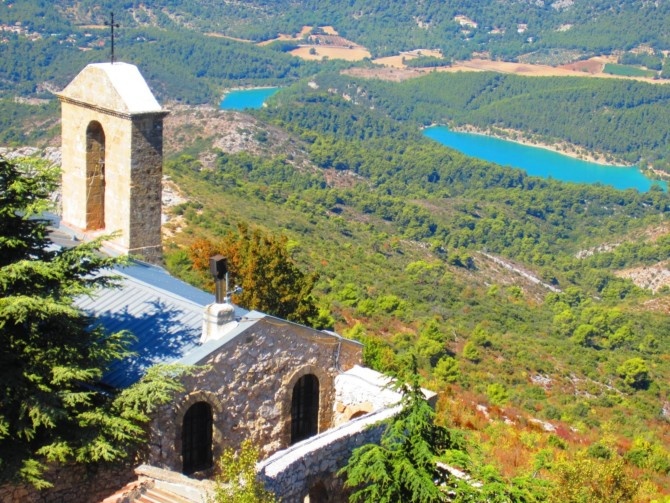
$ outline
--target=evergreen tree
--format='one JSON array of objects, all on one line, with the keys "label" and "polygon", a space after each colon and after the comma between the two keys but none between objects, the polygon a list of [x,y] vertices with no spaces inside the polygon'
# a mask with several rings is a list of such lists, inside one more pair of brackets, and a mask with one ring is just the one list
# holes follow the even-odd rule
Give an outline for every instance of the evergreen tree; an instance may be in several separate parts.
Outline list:
[{"label": "evergreen tree", "polygon": [[216,244],[204,239],[195,241],[190,248],[190,257],[193,264],[193,268],[207,274],[209,270],[209,258],[218,253],[227,258],[228,270],[233,281],[242,287],[242,291],[234,296],[234,301],[247,309],[256,309],[288,320],[313,326],[317,328],[325,328],[319,321],[328,318],[321,315],[311,292],[318,278],[318,274],[307,274],[301,271],[290,257],[287,248],[287,238],[283,236],[277,237],[263,233],[257,229],[251,231],[247,226],[239,225],[237,233],[230,233]]},{"label": "evergreen tree", "polygon": [[340,475],[346,475],[346,487],[355,488],[349,501],[356,502],[375,502],[379,503],[412,502],[429,503],[447,501],[447,494],[438,485],[446,481],[443,474],[436,465],[436,457],[447,449],[457,449],[461,447],[455,436],[445,428],[434,423],[435,414],[419,385],[415,360],[408,384],[403,383],[396,386],[402,395],[402,410],[388,422],[379,444],[367,444],[355,450],[345,467],[340,471]]},{"label": "evergreen tree", "polygon": [[66,249],[55,247],[48,237],[47,221],[39,216],[48,207],[58,174],[56,170],[42,167],[36,162],[11,163],[0,158],[0,471],[3,479],[24,479],[43,489],[51,484],[45,479],[46,463],[89,463],[119,460],[127,456],[132,448],[145,437],[142,424],[148,421],[148,414],[156,403],[167,401],[171,393],[180,387],[176,379],[183,368],[155,368],[135,386],[115,396],[97,385],[111,362],[128,355],[129,333],[107,334],[72,303],[76,296],[93,293],[96,288],[112,286],[113,278],[96,272],[113,265],[118,261],[97,254],[98,241]]}]

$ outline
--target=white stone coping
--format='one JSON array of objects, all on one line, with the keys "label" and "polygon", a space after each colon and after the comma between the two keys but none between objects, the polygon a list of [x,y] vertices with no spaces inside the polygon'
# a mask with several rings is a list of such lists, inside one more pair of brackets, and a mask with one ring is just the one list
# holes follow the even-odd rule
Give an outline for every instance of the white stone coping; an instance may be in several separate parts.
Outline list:
[{"label": "white stone coping", "polygon": [[402,399],[402,395],[388,386],[394,382],[392,378],[371,369],[356,365],[344,373],[336,376],[335,380],[336,402],[348,406],[355,406],[364,404],[368,404],[372,407],[371,411],[375,411],[398,403]]},{"label": "white stone coping", "polygon": [[374,412],[365,415],[348,422],[336,428],[328,430],[315,436],[297,443],[286,449],[277,452],[265,460],[257,464],[256,468],[258,472],[262,472],[271,479],[286,470],[292,464],[298,461],[311,452],[323,449],[340,439],[360,433],[368,427],[394,416],[401,410],[401,406],[397,405]]},{"label": "white stone coping", "polygon": [[100,63],[88,65],[92,67],[98,68],[105,72],[114,87],[126,104],[129,113],[136,113],[159,112],[163,111],[145,81],[138,68],[134,65],[121,62],[113,63]]},{"label": "white stone coping", "polygon": [[[373,411],[396,404],[401,400],[402,394],[391,387],[396,379],[369,368],[356,365],[335,378],[336,401],[344,405],[358,405],[366,402],[373,406]],[[433,407],[437,394],[429,389],[421,388],[426,399]]]}]

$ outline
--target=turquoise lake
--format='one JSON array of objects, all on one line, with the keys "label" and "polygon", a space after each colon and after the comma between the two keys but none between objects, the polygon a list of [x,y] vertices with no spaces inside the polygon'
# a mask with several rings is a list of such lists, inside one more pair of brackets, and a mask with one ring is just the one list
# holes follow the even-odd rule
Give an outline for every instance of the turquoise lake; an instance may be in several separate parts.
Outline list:
[{"label": "turquoise lake", "polygon": [[426,136],[467,155],[499,164],[523,169],[530,175],[570,182],[586,183],[590,184],[601,183],[620,189],[634,188],[646,193],[653,184],[659,184],[667,191],[667,183],[650,180],[636,167],[607,166],[569,157],[547,149],[529,146],[480,134],[460,132],[454,132],[443,126],[436,126],[423,130]]},{"label": "turquoise lake", "polygon": [[[636,167],[608,166],[573,158],[547,149],[525,145],[480,134],[450,131],[446,126],[434,126],[424,130],[424,135],[467,155],[502,165],[523,169],[529,175],[569,182],[610,185],[621,190],[633,188],[645,193],[655,183],[667,191],[667,183],[655,181],[648,178]],[[229,110],[260,109],[267,99],[280,90],[279,86],[271,88],[260,88],[232,91],[226,95],[220,104],[221,109]]]},{"label": "turquoise lake", "polygon": [[264,102],[271,96],[281,89],[275,86],[274,88],[261,88],[251,89],[232,91],[226,95],[220,104],[220,109],[231,110],[257,109],[262,107]]}]

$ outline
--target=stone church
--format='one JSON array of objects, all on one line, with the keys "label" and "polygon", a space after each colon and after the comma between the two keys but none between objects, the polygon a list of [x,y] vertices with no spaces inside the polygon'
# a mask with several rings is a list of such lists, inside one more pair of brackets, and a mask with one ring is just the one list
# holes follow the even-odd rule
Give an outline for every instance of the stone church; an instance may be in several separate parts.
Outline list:
[{"label": "stone church", "polygon": [[[385,387],[388,378],[362,366],[362,345],[335,333],[317,330],[255,311],[248,311],[230,303],[225,291],[216,298],[173,278],[157,265],[161,252],[161,200],[163,121],[168,112],[159,105],[136,66],[120,62],[89,65],[58,95],[62,108],[62,231],[82,239],[102,233],[115,233],[108,245],[111,252],[129,254],[142,259],[114,272],[122,277],[121,288],[104,290],[93,298],[82,298],[77,303],[110,331],[130,330],[137,338],[133,348],[136,356],[116,364],[103,379],[110,388],[121,389],[137,381],[150,366],[165,362],[200,366],[198,372],[183,379],[185,391],[175,396],[172,403],[158,410],[151,424],[145,464],[137,469],[142,481],[106,501],[141,501],[144,493],[159,490],[166,501],[206,501],[207,485],[199,480],[211,477],[217,459],[225,447],[236,447],[247,437],[261,448],[262,459],[258,466],[259,478],[284,501],[341,501],[341,483],[334,475],[357,446],[379,439],[381,428],[372,426],[397,412],[398,395]],[[222,267],[221,256],[212,260],[213,268]],[[109,495],[119,488],[109,487]]]}]

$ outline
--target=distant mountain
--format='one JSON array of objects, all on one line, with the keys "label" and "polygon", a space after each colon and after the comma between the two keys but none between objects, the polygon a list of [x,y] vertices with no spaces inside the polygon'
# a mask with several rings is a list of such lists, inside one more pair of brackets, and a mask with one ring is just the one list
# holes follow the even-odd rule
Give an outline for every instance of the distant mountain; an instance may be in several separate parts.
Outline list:
[{"label": "distant mountain", "polygon": [[[435,2],[424,0],[353,0],[346,2],[339,0],[253,0],[242,2],[208,2],[185,0],[125,1],[120,13],[118,1],[67,0],[58,3],[61,17],[75,24],[102,23],[111,10],[116,10],[121,23],[126,26],[155,25],[165,27],[177,25],[203,32],[211,32],[258,41],[273,38],[280,33],[298,33],[303,25],[319,26],[332,25],[344,36],[368,47],[374,57],[417,48],[440,48],[449,56],[464,58],[475,52],[489,52],[493,57],[512,59],[524,54],[551,49],[564,49],[586,54],[628,50],[645,43],[657,50],[670,50],[670,3],[664,1],[630,0],[557,0],[553,2],[540,0],[484,0],[480,1],[450,0]],[[40,3],[15,1],[15,5]],[[44,20],[50,16],[45,10]]]},{"label": "distant mountain", "polygon": [[[638,49],[653,53],[654,71],[660,71],[670,51],[670,3],[638,0],[607,1],[603,0],[559,0],[553,3],[523,0],[491,0],[474,2],[458,0],[440,2],[397,0],[353,0],[346,2],[331,0],[252,0],[238,3],[183,0],[125,1],[63,0],[54,5],[44,0],[8,0],[0,3],[0,97],[16,95],[47,98],[52,90],[61,88],[87,63],[109,60],[109,32],[108,25],[112,10],[119,25],[116,38],[117,58],[141,65],[146,76],[160,98],[189,103],[214,102],[226,86],[271,85],[311,75],[323,68],[284,53],[291,49],[281,43],[263,47],[251,42],[272,40],[283,34],[298,38],[289,44],[299,44],[303,26],[333,27],[345,40],[368,48],[373,58],[416,49],[440,49],[447,60],[461,60],[483,55],[495,59],[551,64],[566,63],[596,54],[623,53],[633,59],[647,58]],[[325,66],[349,65],[330,61]]]}]

